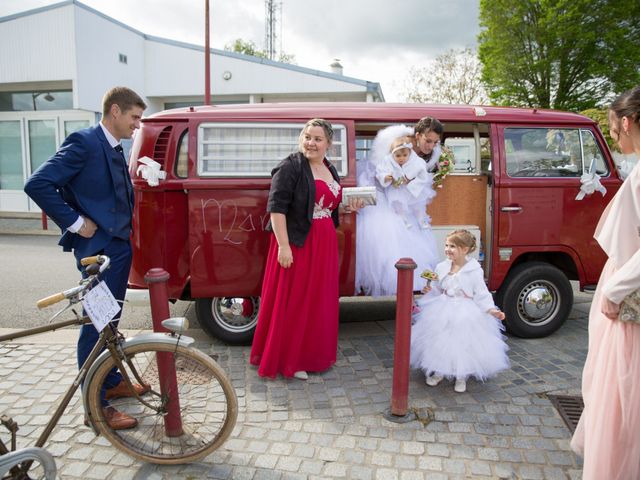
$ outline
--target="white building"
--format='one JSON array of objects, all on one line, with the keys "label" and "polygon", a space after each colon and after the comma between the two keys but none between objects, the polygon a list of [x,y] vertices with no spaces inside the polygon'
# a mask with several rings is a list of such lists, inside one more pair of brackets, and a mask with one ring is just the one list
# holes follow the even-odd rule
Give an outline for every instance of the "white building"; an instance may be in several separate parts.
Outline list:
[{"label": "white building", "polygon": [[[26,212],[39,210],[22,191],[24,182],[37,167],[52,155],[70,132],[90,125],[99,120],[102,94],[112,86],[125,85],[142,95],[149,106],[147,114],[174,107],[204,104],[204,47],[146,35],[75,0],[67,0],[56,4],[0,18],[0,211]],[[325,72],[216,49],[210,49],[211,100],[213,104],[301,101],[385,101],[379,84],[343,76],[339,63],[332,64],[332,72]]]}]

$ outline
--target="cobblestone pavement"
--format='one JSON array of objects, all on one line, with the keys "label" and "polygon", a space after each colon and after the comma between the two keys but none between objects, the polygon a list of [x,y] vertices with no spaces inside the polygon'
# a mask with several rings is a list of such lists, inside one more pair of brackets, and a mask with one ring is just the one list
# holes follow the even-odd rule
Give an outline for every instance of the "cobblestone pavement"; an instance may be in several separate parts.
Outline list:
[{"label": "cobblestone pavement", "polygon": [[[208,339],[198,331],[197,344],[204,351],[215,354],[234,384],[239,400],[239,418],[232,436],[220,449],[198,463],[178,466],[159,466],[142,463],[119,452],[83,425],[81,398],[77,394],[46,447],[55,457],[61,479],[324,479],[339,478],[359,480],[518,479],[580,479],[581,462],[569,449],[570,432],[545,395],[549,393],[579,395],[581,370],[587,351],[587,314],[591,295],[579,294],[570,319],[558,332],[548,338],[531,340],[508,338],[512,368],[484,384],[469,380],[467,393],[455,394],[452,384],[445,382],[434,388],[427,387],[420,372],[411,372],[409,402],[418,419],[404,424],[388,422],[383,414],[390,406],[393,354],[393,321],[341,324],[337,365],[325,374],[312,374],[307,382],[281,379],[265,380],[257,376],[256,369],[248,365],[249,347],[231,347]],[[75,369],[75,331],[66,331],[0,345],[0,413],[10,414],[19,424],[19,446],[31,445],[53,411],[57,399],[72,380]]]}]

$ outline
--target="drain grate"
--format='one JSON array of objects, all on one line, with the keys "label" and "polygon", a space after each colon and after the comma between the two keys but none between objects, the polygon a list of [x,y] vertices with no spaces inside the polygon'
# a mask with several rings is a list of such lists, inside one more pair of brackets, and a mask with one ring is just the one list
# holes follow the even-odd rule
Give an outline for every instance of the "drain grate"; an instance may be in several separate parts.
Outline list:
[{"label": "drain grate", "polygon": [[554,395],[548,394],[548,398],[559,413],[561,417],[571,432],[574,432],[584,407],[582,396],[574,396]]}]

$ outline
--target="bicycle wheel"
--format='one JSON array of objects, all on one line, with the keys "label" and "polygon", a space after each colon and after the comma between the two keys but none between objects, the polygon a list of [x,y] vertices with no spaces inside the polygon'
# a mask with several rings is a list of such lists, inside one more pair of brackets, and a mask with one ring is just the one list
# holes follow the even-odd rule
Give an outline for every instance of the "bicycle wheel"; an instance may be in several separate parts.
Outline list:
[{"label": "bicycle wheel", "polygon": [[[220,446],[232,432],[237,418],[237,399],[232,385],[223,371],[215,361],[197,349],[158,342],[151,342],[144,344],[124,346],[125,367],[132,382],[137,382],[132,367],[151,390],[141,398],[153,408],[142,403],[135,397],[120,398],[109,402],[113,407],[138,419],[138,426],[128,430],[112,430],[105,421],[100,398],[100,389],[109,372],[116,364],[110,356],[96,368],[94,375],[87,380],[87,396],[88,407],[99,431],[118,449],[140,460],[158,464],[176,464],[192,462],[206,456]],[[167,367],[175,370],[179,409],[174,409],[181,421],[181,428],[168,434],[165,427],[165,415],[175,422],[176,414],[166,413],[172,409],[167,392],[173,387],[166,387],[166,378],[173,376],[165,374]]]}]

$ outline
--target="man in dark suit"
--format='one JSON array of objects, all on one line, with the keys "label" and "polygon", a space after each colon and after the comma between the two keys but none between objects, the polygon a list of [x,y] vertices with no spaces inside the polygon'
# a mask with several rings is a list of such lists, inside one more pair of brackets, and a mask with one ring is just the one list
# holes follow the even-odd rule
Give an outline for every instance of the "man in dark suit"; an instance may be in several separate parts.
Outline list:
[{"label": "man in dark suit", "polygon": [[[59,242],[64,251],[73,251],[78,269],[82,272],[80,258],[102,254],[110,256],[111,264],[102,277],[117,301],[124,301],[132,256],[130,240],[133,205],[133,188],[120,142],[124,138],[130,138],[138,127],[146,104],[138,94],[126,87],[114,87],[103,96],[103,115],[100,124],[75,132],[68,136],[56,154],[35,171],[25,185],[25,191],[62,230],[62,236]],[[112,371],[103,385],[103,409],[106,420],[113,429],[133,428],[138,424],[136,419],[108,405],[108,400],[131,395],[119,372]],[[91,323],[81,328],[77,349],[78,365],[82,365],[97,342],[99,334]],[[143,386],[135,385],[136,390],[140,393],[147,391]]]}]

